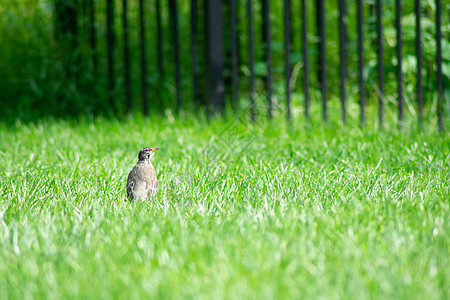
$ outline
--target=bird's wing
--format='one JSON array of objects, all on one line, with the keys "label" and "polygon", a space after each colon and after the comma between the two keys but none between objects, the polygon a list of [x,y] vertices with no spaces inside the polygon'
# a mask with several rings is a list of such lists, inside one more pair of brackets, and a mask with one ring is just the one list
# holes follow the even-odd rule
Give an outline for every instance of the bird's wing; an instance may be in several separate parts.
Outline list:
[{"label": "bird's wing", "polygon": [[127,197],[128,199],[131,195],[133,191],[134,185],[135,185],[134,181],[130,180],[128,180],[127,183],[126,191],[127,193]]},{"label": "bird's wing", "polygon": [[139,180],[139,171],[140,167],[138,163],[130,172],[128,176],[127,183],[126,187],[127,197],[130,197],[132,194],[136,184],[136,180]]}]

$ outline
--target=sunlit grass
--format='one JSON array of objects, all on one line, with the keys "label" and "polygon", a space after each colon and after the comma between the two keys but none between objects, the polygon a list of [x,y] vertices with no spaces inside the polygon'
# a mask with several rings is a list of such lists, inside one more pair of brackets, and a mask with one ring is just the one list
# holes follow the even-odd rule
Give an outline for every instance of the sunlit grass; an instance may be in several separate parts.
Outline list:
[{"label": "sunlit grass", "polygon": [[[312,298],[447,299],[450,291],[449,251],[450,145],[449,134],[437,134],[435,126],[425,127],[422,132],[388,126],[384,131],[333,122],[329,125],[297,123],[290,127],[279,120],[250,125],[235,119],[193,120],[187,115],[180,120],[134,116],[122,120],[82,119],[75,121],[50,120],[24,124],[0,125],[0,298],[180,298],[283,298],[306,299]],[[126,176],[136,161],[138,150],[145,146],[161,147],[154,159],[159,181],[159,190],[153,202],[124,204]]]}]

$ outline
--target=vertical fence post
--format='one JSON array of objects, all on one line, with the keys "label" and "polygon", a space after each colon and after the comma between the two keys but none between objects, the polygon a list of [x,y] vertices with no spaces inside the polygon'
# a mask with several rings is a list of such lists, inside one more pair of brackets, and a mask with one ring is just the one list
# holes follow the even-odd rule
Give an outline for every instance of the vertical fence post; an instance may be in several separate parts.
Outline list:
[{"label": "vertical fence post", "polygon": [[289,122],[291,119],[291,112],[290,93],[291,95],[290,86],[291,71],[290,54],[291,43],[290,38],[290,0],[284,0],[284,23],[285,45],[285,69],[286,91],[287,119]]},{"label": "vertical fence post", "polygon": [[340,94],[342,109],[341,107],[342,120],[345,125],[346,122],[346,90],[345,86],[346,78],[346,55],[347,57],[346,50],[346,32],[345,15],[346,13],[345,0],[339,0],[339,12],[340,10],[339,19],[339,31],[340,41],[339,45],[340,57]]},{"label": "vertical fence post", "polygon": [[383,43],[382,36],[383,38],[382,15],[382,0],[377,0],[376,6],[377,14],[377,41],[378,47],[377,45],[378,51],[378,73],[379,95],[379,123],[381,128],[383,127],[384,119],[384,72],[383,49]]},{"label": "vertical fence post", "polygon": [[223,29],[222,0],[205,0],[205,23],[206,55],[206,80],[207,84],[206,89],[206,97],[211,104],[215,112],[223,112],[225,104],[224,100],[225,86],[223,73],[224,65],[224,52]]},{"label": "vertical fence post", "polygon": [[365,80],[363,71],[364,65],[364,58],[363,53],[364,55],[363,34],[363,19],[362,0],[357,0],[357,16],[358,38],[358,49],[359,63],[358,67],[359,81],[360,105],[360,118],[361,126],[364,126],[365,122]]},{"label": "vertical fence post", "polygon": [[163,110],[162,89],[163,91],[164,81],[164,71],[163,64],[164,60],[162,48],[163,46],[162,32],[161,17],[161,9],[160,0],[156,0],[156,15],[157,37],[157,50],[158,70],[159,84],[157,89],[158,95],[159,100],[160,110]]},{"label": "vertical fence post", "polygon": [[326,123],[328,121],[327,104],[328,93],[327,86],[327,70],[326,53],[326,49],[325,22],[326,24],[325,15],[325,9],[324,0],[317,0],[317,6],[316,8],[318,33],[319,41],[318,45],[319,51],[318,68],[319,82],[321,90],[322,98],[323,119]]},{"label": "vertical fence post", "polygon": [[308,50],[307,27],[307,9],[306,5],[305,0],[301,0],[302,18],[302,38],[303,56],[304,68],[303,77],[303,81],[304,99],[305,115],[306,119],[309,119],[309,69]]},{"label": "vertical fence post", "polygon": [[237,20],[237,13],[236,0],[231,0],[231,57],[232,71],[231,69],[232,75],[232,103],[234,111],[236,112],[238,108],[238,101],[239,93],[238,95],[239,84],[238,61],[238,43]]},{"label": "vertical fence post", "polygon": [[139,0],[139,4],[140,38],[140,42],[141,74],[141,90],[143,113],[148,116],[149,110],[148,104],[147,87],[147,81],[146,83],[147,75],[147,65],[146,50],[145,29],[144,6],[143,0]]},{"label": "vertical fence post", "polygon": [[174,53],[175,67],[175,75],[176,97],[176,111],[179,112],[181,105],[181,86],[180,63],[180,54],[178,32],[178,17],[177,0],[169,0],[169,12],[170,24],[172,36],[172,40]]},{"label": "vertical fence post", "polygon": [[255,106],[255,81],[254,64],[255,60],[254,55],[254,40],[253,17],[253,5],[252,0],[247,0],[247,14],[249,23],[248,24],[249,51],[249,58],[250,80],[250,89],[251,111],[251,119],[254,123],[256,117]]},{"label": "vertical fence post", "polygon": [[198,83],[198,68],[197,45],[197,24],[198,20],[197,13],[197,0],[191,0],[191,38],[192,60],[192,74],[193,92],[193,96],[194,104],[196,108],[199,106]]},{"label": "vertical fence post", "polygon": [[402,39],[401,20],[402,16],[401,5],[401,0],[396,0],[396,20],[397,42],[397,48],[396,46],[397,54],[397,79],[398,101],[398,120],[401,125],[403,121],[403,89],[402,82],[403,84],[402,61]]},{"label": "vertical fence post", "polygon": [[93,75],[95,79],[97,79],[98,71],[98,57],[96,41],[96,35],[95,14],[95,9],[94,0],[90,0],[90,7],[89,11],[90,15],[90,44],[92,51],[92,59]]},{"label": "vertical fence post", "polygon": [[114,94],[115,87],[114,74],[114,57],[113,59],[114,51],[114,5],[113,0],[107,0],[107,8],[106,6],[107,14],[107,56],[108,78],[108,97],[110,109],[113,113],[115,111]]},{"label": "vertical fence post", "polygon": [[130,60],[129,37],[129,30],[127,14],[128,6],[127,7],[128,1],[126,0],[122,0],[122,18],[123,34],[124,68],[124,78],[126,107],[126,111],[130,113],[131,107],[131,90],[130,69]]},{"label": "vertical fence post", "polygon": [[445,131],[444,130],[443,117],[443,108],[444,96],[443,89],[442,66],[442,56],[441,41],[442,37],[441,30],[441,0],[436,0],[436,37],[437,47],[436,52],[437,74],[438,96],[438,127],[441,132]]},{"label": "vertical fence post", "polygon": [[417,97],[418,101],[419,121],[419,126],[422,126],[423,114],[423,95],[422,72],[422,56],[421,33],[421,9],[420,0],[416,0],[415,10],[416,18],[416,46],[417,68]]},{"label": "vertical fence post", "polygon": [[263,39],[265,50],[265,58],[267,69],[267,73],[265,77],[266,95],[267,99],[268,111],[268,118],[271,119],[272,117],[272,92],[273,94],[272,87],[272,61],[271,38],[271,32],[270,25],[271,27],[270,16],[270,0],[262,0],[263,20]]}]

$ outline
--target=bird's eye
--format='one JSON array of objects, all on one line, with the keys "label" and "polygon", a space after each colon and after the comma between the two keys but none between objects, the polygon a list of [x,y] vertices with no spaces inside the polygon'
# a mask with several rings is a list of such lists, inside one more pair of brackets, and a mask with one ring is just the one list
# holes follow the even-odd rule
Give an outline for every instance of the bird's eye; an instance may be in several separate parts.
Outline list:
[{"label": "bird's eye", "polygon": [[147,159],[150,159],[150,156],[152,155],[148,154],[147,155]]}]

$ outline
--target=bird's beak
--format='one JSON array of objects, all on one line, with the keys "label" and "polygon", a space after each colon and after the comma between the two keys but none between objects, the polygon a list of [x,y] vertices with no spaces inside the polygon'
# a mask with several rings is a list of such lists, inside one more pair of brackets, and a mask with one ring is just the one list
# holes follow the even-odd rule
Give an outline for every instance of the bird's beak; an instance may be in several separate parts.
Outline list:
[{"label": "bird's beak", "polygon": [[151,152],[154,152],[158,150],[160,148],[152,148]]}]

